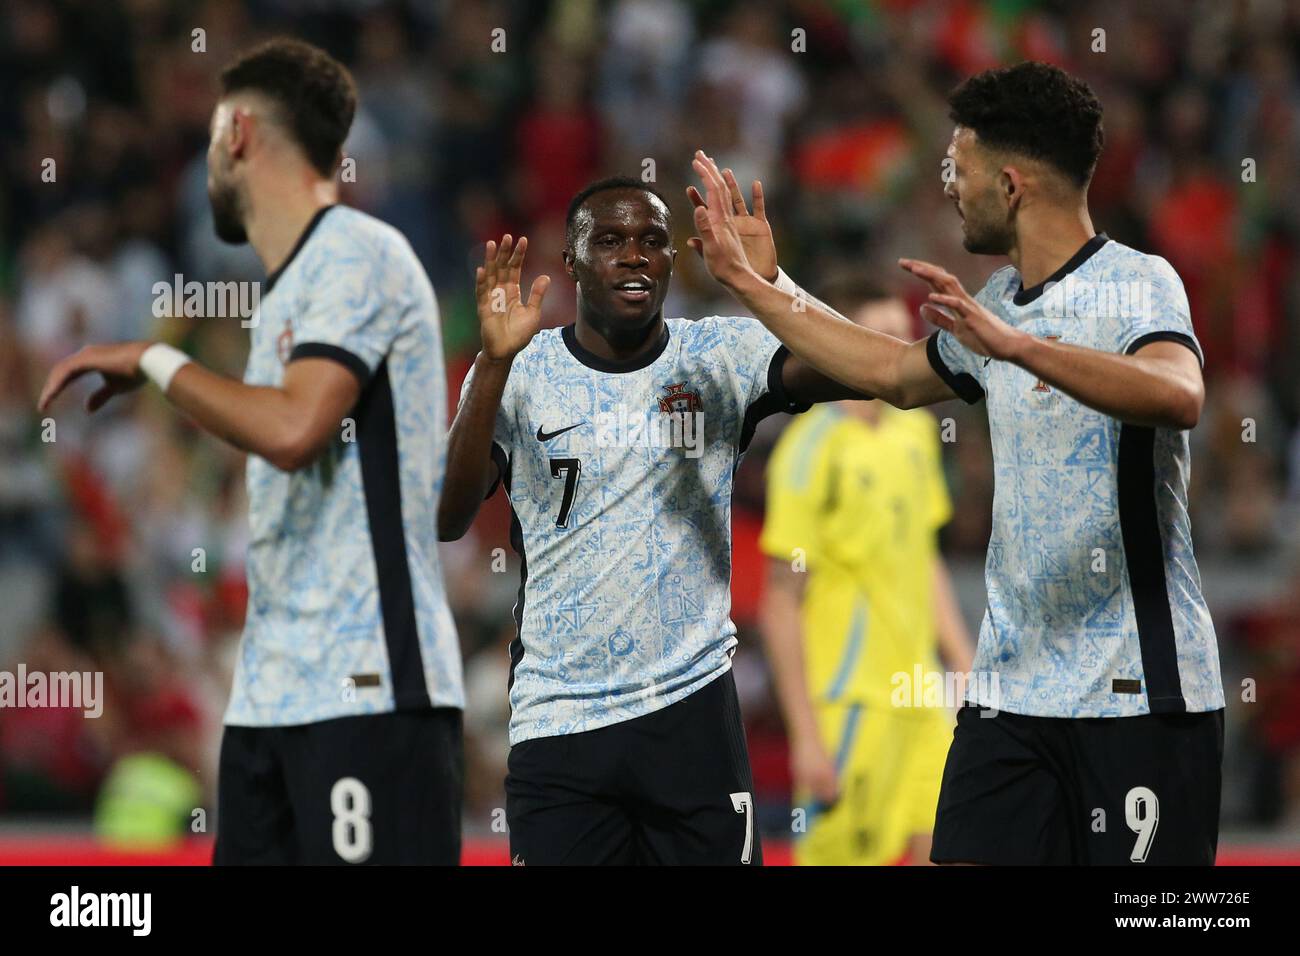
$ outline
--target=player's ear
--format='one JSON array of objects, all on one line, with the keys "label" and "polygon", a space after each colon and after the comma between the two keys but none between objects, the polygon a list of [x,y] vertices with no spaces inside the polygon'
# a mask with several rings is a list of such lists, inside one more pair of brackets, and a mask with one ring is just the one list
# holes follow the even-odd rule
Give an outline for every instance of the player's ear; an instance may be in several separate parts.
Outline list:
[{"label": "player's ear", "polygon": [[1024,179],[1019,169],[1014,166],[1003,166],[998,175],[998,188],[1009,208],[1014,209],[1019,203],[1024,193]]},{"label": "player's ear", "polygon": [[562,252],[562,259],[566,275],[573,281],[576,282],[577,278],[575,266],[575,258],[571,248],[567,247]]},{"label": "player's ear", "polygon": [[251,142],[253,120],[251,112],[241,107],[235,107],[231,113],[227,141],[229,155],[232,160],[241,158],[246,154]]}]

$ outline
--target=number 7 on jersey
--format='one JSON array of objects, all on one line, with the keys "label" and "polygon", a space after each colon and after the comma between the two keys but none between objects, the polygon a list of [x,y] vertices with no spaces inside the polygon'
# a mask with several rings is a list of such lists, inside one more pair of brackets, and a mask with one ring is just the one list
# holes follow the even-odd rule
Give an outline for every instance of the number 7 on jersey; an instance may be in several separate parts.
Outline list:
[{"label": "number 7 on jersey", "polygon": [[580,460],[575,458],[550,458],[551,477],[557,479],[563,476],[565,480],[563,495],[559,512],[556,519],[556,527],[562,529],[567,528],[581,470]]}]

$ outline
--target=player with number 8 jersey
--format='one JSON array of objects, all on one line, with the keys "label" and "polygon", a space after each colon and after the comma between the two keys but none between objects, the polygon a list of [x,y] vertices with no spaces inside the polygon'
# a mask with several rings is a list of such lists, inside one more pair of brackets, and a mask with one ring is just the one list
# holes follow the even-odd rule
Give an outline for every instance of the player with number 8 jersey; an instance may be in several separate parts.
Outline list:
[{"label": "player with number 8 jersey", "polygon": [[[570,206],[564,261],[579,294],[576,323],[539,332],[540,304],[550,279],[539,277],[525,303],[518,288],[527,239],[491,244],[477,277],[484,348],[465,384],[450,441],[448,476],[439,518],[443,538],[463,535],[481,500],[503,484],[513,513],[512,540],[522,565],[509,691],[511,709],[507,812],[515,863],[758,863],[762,854],[753,827],[751,778],[737,698],[730,671],[737,633],[730,615],[732,477],[759,420],[772,413],[802,411],[809,403],[855,395],[790,356],[753,318],[664,319],[662,312],[674,261],[668,207],[658,193],[637,180],[619,178],[592,184]],[[766,273],[776,273],[775,254],[756,183],[751,248]]]},{"label": "player with number 8 jersey", "polygon": [[248,453],[248,605],[224,725],[218,769],[216,864],[458,864],[461,844],[463,690],[459,644],[444,588],[433,527],[446,449],[446,392],[437,304],[433,288],[410,244],[394,227],[338,203],[337,176],[358,93],[347,69],[316,46],[277,38],[241,54],[221,72],[221,94],[211,117],[208,190],[216,236],[229,243],[249,243],[269,273],[251,327],[249,357],[242,382],[225,377],[163,343],[133,342],[89,347],[57,364],[40,400],[46,404],[79,375],[97,371],[105,380],[90,409],[151,379],[169,402],[209,433]]}]

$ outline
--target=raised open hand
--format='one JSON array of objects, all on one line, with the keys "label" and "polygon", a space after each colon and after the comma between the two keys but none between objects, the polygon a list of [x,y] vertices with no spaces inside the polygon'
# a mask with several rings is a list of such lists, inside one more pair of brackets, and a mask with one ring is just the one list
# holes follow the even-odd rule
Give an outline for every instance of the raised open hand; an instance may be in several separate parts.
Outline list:
[{"label": "raised open hand", "polygon": [[508,233],[499,244],[492,241],[487,242],[484,265],[476,269],[476,296],[484,355],[494,361],[510,361],[527,346],[541,326],[541,308],[544,295],[551,281],[549,276],[543,275],[534,279],[527,302],[521,300],[520,280],[528,238],[521,237],[516,245]]},{"label": "raised open hand", "polygon": [[704,202],[694,207],[694,219],[699,241],[698,249],[710,274],[722,284],[730,286],[746,274],[755,271],[749,263],[741,233],[738,227],[734,201],[725,179],[713,160],[698,149],[691,164],[705,186]]},{"label": "raised open hand", "polygon": [[[771,227],[766,217],[763,188],[759,179],[752,182],[753,210],[751,214],[732,170],[728,168],[720,171],[729,195],[732,209],[732,218],[750,267],[767,281],[775,281],[777,274],[777,254]],[[694,208],[706,207],[707,203],[695,186],[689,186],[686,190]],[[686,244],[703,256],[703,241],[697,236],[688,239]]]}]

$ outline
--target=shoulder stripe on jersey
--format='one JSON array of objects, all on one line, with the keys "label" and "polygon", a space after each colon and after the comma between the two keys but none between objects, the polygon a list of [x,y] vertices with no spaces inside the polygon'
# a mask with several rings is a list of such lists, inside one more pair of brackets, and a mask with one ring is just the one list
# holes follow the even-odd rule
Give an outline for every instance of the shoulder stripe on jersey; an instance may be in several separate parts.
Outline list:
[{"label": "shoulder stripe on jersey", "polygon": [[289,254],[281,264],[267,277],[265,294],[269,294],[280,277],[294,260],[323,218],[331,209],[335,208],[335,203],[323,207],[317,211],[302,232]]},{"label": "shoulder stripe on jersey", "polygon": [[812,404],[794,402],[786,391],[783,380],[783,370],[786,359],[790,353],[785,346],[781,344],[774,353],[769,364],[767,378],[768,390],[746,408],[743,420],[739,445],[739,453],[743,454],[748,447],[759,422],[773,414],[779,413],[798,414],[808,410]]},{"label": "shoulder stripe on jersey", "polygon": [[362,359],[346,349],[332,344],[309,342],[295,345],[289,356],[289,362],[307,358],[325,358],[333,360],[347,368],[358,380],[363,388],[370,378],[370,370]]},{"label": "shoulder stripe on jersey", "polygon": [[1117,468],[1118,503],[1123,544],[1138,633],[1144,685],[1151,713],[1181,713],[1187,710],[1178,669],[1176,641],[1166,583],[1164,549],[1157,510],[1154,460],[1155,429],[1121,424]]},{"label": "shoulder stripe on jersey", "polygon": [[1174,341],[1186,346],[1196,357],[1202,369],[1204,368],[1204,357],[1198,345],[1192,337],[1184,333],[1174,330],[1160,330],[1143,335],[1133,341],[1126,349],[1126,354],[1133,354],[1143,347],[1155,341]]},{"label": "shoulder stripe on jersey", "polygon": [[926,352],[931,367],[956,395],[967,404],[975,404],[984,398],[985,392],[975,377],[966,372],[954,373],[947,366],[938,350],[938,337],[941,333],[941,329],[931,334],[927,341]]},{"label": "shoulder stripe on jersey", "polygon": [[396,710],[424,709],[432,706],[424,672],[407,551],[401,500],[399,452],[392,390],[385,358],[357,403],[356,414],[359,456],[372,548],[374,555],[383,625],[391,673],[392,688]]}]

